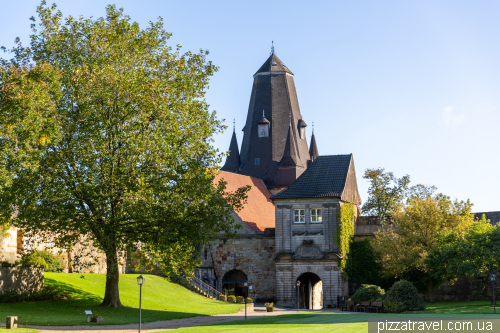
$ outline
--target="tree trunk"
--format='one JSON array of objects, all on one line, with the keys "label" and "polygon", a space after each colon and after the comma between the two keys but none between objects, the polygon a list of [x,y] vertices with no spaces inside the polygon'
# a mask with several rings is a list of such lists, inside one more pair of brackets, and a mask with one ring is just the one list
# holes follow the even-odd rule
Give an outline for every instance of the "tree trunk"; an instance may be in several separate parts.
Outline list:
[{"label": "tree trunk", "polygon": [[430,277],[429,280],[429,297],[430,303],[434,303],[434,297],[433,284],[432,277]]},{"label": "tree trunk", "polygon": [[108,307],[121,307],[123,306],[120,301],[119,292],[119,278],[118,261],[118,257],[116,249],[110,251],[106,251],[107,272],[106,279],[106,283],[105,294],[104,299],[101,306]]}]

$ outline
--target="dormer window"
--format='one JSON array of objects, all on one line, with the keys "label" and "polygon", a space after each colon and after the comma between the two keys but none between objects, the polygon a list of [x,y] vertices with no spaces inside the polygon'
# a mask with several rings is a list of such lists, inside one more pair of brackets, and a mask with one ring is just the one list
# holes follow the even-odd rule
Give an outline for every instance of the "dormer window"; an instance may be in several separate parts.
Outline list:
[{"label": "dormer window", "polygon": [[306,137],[306,133],[305,129],[307,125],[306,124],[302,119],[300,119],[298,124],[299,126],[299,131],[300,139],[305,139]]},{"label": "dormer window", "polygon": [[258,123],[258,137],[268,137],[269,135],[269,127],[270,123],[265,116],[264,111],[263,109],[263,115],[259,122]]}]

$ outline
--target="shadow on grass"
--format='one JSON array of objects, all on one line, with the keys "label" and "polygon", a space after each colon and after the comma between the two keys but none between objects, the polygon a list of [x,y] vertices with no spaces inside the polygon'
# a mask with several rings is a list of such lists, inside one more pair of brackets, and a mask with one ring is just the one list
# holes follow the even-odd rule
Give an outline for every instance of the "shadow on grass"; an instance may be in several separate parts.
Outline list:
[{"label": "shadow on grass", "polygon": [[60,293],[66,295],[69,299],[73,300],[84,299],[93,302],[102,302],[102,298],[94,294],[85,291],[79,288],[77,288],[73,285],[69,284],[53,279],[45,278],[45,284],[52,287],[57,289]]}]

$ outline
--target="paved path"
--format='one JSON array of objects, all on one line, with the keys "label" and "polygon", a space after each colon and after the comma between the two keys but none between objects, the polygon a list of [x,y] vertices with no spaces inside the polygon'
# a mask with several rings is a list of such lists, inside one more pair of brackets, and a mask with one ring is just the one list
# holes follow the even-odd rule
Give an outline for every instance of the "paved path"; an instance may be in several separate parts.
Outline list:
[{"label": "paved path", "polygon": [[[189,327],[216,323],[244,319],[244,308],[237,313],[231,314],[223,314],[211,316],[202,316],[187,318],[153,322],[141,324],[141,332],[155,332],[165,330],[171,330],[183,327]],[[138,331],[138,324],[129,324],[125,325],[90,326],[40,326],[22,325],[19,327],[37,328],[41,330],[40,333],[98,333],[130,333]],[[273,316],[291,313],[296,313],[296,310],[280,308],[276,308],[274,312],[267,312],[265,308],[261,305],[256,303],[255,311],[247,314],[248,319],[266,316]],[[309,312],[334,312],[331,310],[306,310]]]}]

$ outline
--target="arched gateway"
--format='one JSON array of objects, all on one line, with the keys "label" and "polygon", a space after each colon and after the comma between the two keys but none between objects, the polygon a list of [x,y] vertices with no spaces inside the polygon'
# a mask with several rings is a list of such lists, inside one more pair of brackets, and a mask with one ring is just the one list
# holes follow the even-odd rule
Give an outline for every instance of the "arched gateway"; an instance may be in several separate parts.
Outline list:
[{"label": "arched gateway", "polygon": [[323,309],[323,284],[319,276],[311,272],[307,272],[300,275],[296,280],[300,282],[299,291],[299,296],[298,301],[300,309]]},{"label": "arched gateway", "polygon": [[239,296],[245,296],[246,289],[245,291],[244,283],[247,279],[247,275],[243,272],[239,270],[234,269],[224,274],[222,284],[222,290],[230,295]]}]

